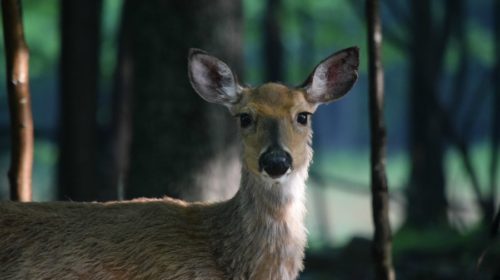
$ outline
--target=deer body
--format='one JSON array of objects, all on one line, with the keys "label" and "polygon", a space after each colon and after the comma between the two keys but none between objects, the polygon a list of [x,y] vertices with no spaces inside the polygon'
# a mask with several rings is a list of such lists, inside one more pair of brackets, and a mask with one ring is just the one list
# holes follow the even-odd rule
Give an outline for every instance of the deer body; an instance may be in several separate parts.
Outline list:
[{"label": "deer body", "polygon": [[238,84],[235,76],[223,62],[198,50],[191,51],[189,60],[190,78],[195,90],[206,100],[224,105],[239,119],[243,144],[241,181],[239,191],[231,200],[215,203],[189,203],[168,198],[160,199],[141,199],[123,202],[95,203],[56,202],[50,203],[0,203],[0,279],[240,279],[296,279],[303,267],[302,263],[306,241],[306,232],[303,224],[305,181],[312,156],[310,123],[307,118],[319,104],[337,99],[348,91],[357,77],[358,49],[350,48],[335,54],[320,64],[301,88],[290,88],[273,82],[254,88],[243,88]]},{"label": "deer body", "polygon": [[[284,211],[273,202],[280,194],[276,193],[264,200],[257,200],[248,191],[258,183],[249,178],[247,188],[242,188],[235,197],[225,202],[210,204],[197,203],[191,204],[172,199],[144,200],[101,204],[97,203],[2,203],[0,223],[0,279],[293,279],[302,266],[303,249],[306,241],[305,231],[301,223],[304,210],[301,196],[280,203],[286,204]],[[280,268],[280,263],[286,263],[287,269]],[[293,187],[304,188],[298,185]]]}]

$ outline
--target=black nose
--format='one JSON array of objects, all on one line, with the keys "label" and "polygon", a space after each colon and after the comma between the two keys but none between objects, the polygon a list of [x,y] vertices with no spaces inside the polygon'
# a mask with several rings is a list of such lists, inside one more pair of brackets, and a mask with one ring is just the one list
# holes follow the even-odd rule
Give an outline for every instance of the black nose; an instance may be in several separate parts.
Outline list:
[{"label": "black nose", "polygon": [[290,168],[292,163],[292,159],[290,155],[286,152],[280,149],[271,149],[262,154],[259,160],[259,167],[261,171],[264,170],[270,177],[275,178],[279,177],[285,174]]}]

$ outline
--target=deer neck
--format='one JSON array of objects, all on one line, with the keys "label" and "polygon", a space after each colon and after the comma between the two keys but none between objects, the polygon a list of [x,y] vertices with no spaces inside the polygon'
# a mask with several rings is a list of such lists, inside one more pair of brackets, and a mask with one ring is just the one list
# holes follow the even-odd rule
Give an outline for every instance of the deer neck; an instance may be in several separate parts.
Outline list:
[{"label": "deer neck", "polygon": [[305,183],[307,175],[307,168],[293,172],[279,182],[264,179],[252,173],[243,167],[240,189],[236,195],[224,205],[224,209],[218,227],[218,238],[219,242],[216,251],[220,256],[221,264],[228,269],[228,273],[232,275],[239,275],[244,279],[295,279],[298,273],[302,268],[302,262],[306,240],[306,232],[303,222],[305,211],[304,201]]},{"label": "deer neck", "polygon": [[254,174],[243,168],[240,188],[232,202],[239,205],[239,214],[246,220],[255,225],[262,226],[279,223],[288,224],[297,219],[302,221],[305,213],[304,205],[305,191],[305,182],[307,174],[304,172],[294,172],[278,182],[263,178]]}]

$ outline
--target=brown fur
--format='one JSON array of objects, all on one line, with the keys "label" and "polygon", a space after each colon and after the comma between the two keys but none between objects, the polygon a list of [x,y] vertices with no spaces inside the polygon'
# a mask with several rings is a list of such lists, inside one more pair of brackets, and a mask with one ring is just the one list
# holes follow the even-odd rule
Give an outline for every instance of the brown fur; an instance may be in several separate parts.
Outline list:
[{"label": "brown fur", "polygon": [[[0,202],[0,279],[229,279],[281,280],[296,279],[303,266],[302,262],[306,240],[306,232],[303,224],[305,183],[308,167],[312,157],[311,142],[311,124],[300,125],[295,121],[299,112],[314,112],[318,103],[307,102],[305,89],[293,89],[273,82],[253,89],[242,89],[241,96],[230,95],[216,96],[224,90],[235,90],[234,78],[227,77],[228,72],[212,73],[216,80],[207,80],[206,71],[217,71],[226,65],[199,51],[194,51],[192,55],[202,55],[204,60],[196,60],[190,75],[195,87],[202,97],[210,101],[227,105],[233,114],[249,113],[256,120],[253,126],[241,130],[243,145],[243,159],[240,189],[232,199],[217,203],[189,203],[168,198],[160,199],[140,199],[122,202],[96,203],[55,202],[47,203],[24,203]],[[270,123],[277,124],[280,143],[291,155],[293,161],[291,172],[277,179],[271,179],[260,173],[258,166],[258,159],[262,152],[270,143]],[[211,91],[211,81],[224,87],[215,93]]]},{"label": "brown fur", "polygon": [[0,279],[294,279],[302,265],[303,250],[305,243],[305,233],[301,223],[302,217],[296,215],[292,198],[284,199],[280,189],[266,186],[248,174],[242,174],[248,181],[233,199],[223,203],[209,204],[196,203],[190,204],[170,199],[107,203],[34,203],[24,204],[5,202],[0,204]]},{"label": "brown fur", "polygon": [[[297,158],[306,157],[296,161],[299,170],[290,184],[297,184],[299,193],[294,198],[285,188],[296,188],[292,186],[280,188],[274,183],[264,181],[257,175],[258,171],[249,172],[244,164],[240,191],[229,201],[213,204],[195,203],[191,204],[168,198],[156,200],[142,199],[128,202],[96,203],[81,203],[65,202],[24,204],[5,202],[0,204],[0,278],[5,279],[211,279],[295,279],[302,266],[303,250],[306,240],[303,224],[303,187],[308,163],[312,153],[307,143],[311,140],[308,130],[298,134],[285,132],[297,138],[290,141],[295,145],[303,145],[303,149],[291,146],[292,151],[297,148]],[[299,94],[281,85],[270,84],[260,87],[257,91],[267,90],[280,96],[268,98],[248,93],[249,104],[241,109],[253,108],[261,117],[284,118],[285,114],[298,105],[293,96]],[[257,136],[243,136],[246,163],[255,164],[259,149],[266,143],[263,139],[266,132],[258,128]],[[294,129],[290,125],[283,129]],[[310,106],[304,103],[300,106]]]},{"label": "brown fur", "polygon": [[269,131],[266,125],[266,120],[277,120],[279,124],[282,143],[290,152],[296,167],[307,165],[307,154],[306,150],[311,139],[310,132],[310,124],[305,127],[300,125],[295,122],[296,115],[301,112],[308,112],[313,113],[317,107],[306,101],[302,90],[289,88],[283,85],[275,83],[267,83],[255,89],[248,89],[243,92],[242,102],[232,110],[238,113],[249,113],[255,118],[256,125],[249,131],[242,130],[244,150],[243,158],[244,163],[254,174],[259,175],[258,164],[258,159],[262,149],[269,145]]}]

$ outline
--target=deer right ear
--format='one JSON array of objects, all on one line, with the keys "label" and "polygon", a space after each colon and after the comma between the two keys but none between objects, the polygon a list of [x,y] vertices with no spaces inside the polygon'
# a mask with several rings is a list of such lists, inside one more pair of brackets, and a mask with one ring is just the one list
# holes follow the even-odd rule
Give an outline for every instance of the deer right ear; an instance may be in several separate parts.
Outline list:
[{"label": "deer right ear", "polygon": [[191,85],[200,96],[208,102],[224,105],[230,107],[239,101],[242,91],[242,87],[239,85],[235,76],[229,67],[223,62],[215,57],[209,55],[204,51],[197,49],[190,49],[188,59],[188,72]]},{"label": "deer right ear", "polygon": [[317,104],[332,102],[342,97],[352,88],[358,77],[359,55],[359,49],[356,47],[352,47],[340,51],[330,56],[317,65],[309,77],[301,86],[306,91],[306,98],[309,102]]}]

